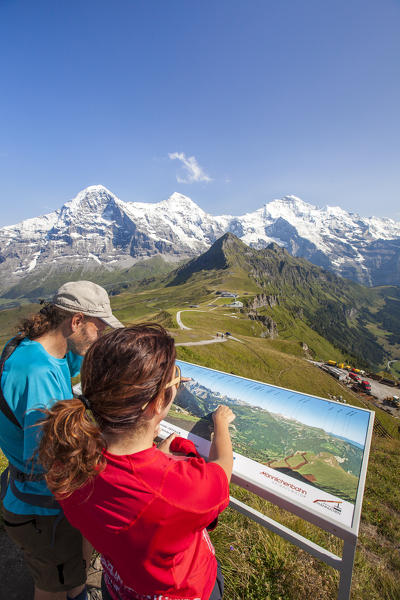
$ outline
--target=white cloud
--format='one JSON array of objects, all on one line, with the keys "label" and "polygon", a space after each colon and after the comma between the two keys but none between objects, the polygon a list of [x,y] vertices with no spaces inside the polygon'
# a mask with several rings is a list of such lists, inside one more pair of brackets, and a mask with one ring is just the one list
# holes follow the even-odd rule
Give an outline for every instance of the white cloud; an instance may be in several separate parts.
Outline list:
[{"label": "white cloud", "polygon": [[184,176],[176,176],[178,183],[191,183],[204,181],[209,183],[212,179],[207,175],[199,164],[194,156],[188,157],[183,153],[174,152],[176,153],[169,153],[168,155],[171,160],[178,160],[182,162],[184,172]]}]

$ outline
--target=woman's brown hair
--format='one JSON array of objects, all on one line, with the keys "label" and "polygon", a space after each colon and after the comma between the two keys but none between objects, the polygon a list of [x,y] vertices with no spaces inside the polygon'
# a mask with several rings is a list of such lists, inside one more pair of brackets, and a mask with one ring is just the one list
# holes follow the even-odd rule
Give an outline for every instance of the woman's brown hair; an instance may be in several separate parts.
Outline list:
[{"label": "woman's brown hair", "polygon": [[[39,458],[46,471],[46,480],[49,488],[57,498],[66,498],[94,477],[106,464],[101,450],[106,447],[105,435],[119,435],[142,427],[148,417],[142,407],[149,406],[162,396],[165,407],[171,401],[172,389],[164,389],[172,374],[176,356],[174,340],[162,326],[150,323],[117,329],[99,338],[89,349],[85,357],[81,371],[82,399],[75,398],[58,402],[47,412],[47,417],[42,423],[43,433],[39,449]],[[91,415],[85,405],[89,407]]]}]

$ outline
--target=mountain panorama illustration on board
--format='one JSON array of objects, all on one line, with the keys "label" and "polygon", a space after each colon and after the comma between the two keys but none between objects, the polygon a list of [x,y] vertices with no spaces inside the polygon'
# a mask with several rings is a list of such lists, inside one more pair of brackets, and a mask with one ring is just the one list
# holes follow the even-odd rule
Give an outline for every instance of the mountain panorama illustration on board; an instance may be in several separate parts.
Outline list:
[{"label": "mountain panorama illustration on board", "polygon": [[315,487],[334,496],[351,503],[355,502],[370,416],[370,412],[315,397],[234,376],[184,362],[178,361],[184,377],[192,377],[190,381],[181,386],[166,421],[210,441],[212,430],[212,413],[220,403],[230,406],[236,416],[231,428],[233,448],[236,452],[301,482]]},{"label": "mountain panorama illustration on board", "polygon": [[400,284],[400,223],[387,218],[365,217],[349,213],[339,207],[317,208],[292,195],[269,202],[256,211],[240,216],[225,215],[215,216],[206,213],[188,197],[177,193],[158,203],[124,202],[103,186],[97,185],[85,189],[59,209],[44,216],[28,219],[18,224],[0,228],[0,293],[6,295],[7,290],[33,275],[44,273],[48,276],[80,269],[85,273],[103,269],[111,271],[128,268],[141,260],[159,256],[170,262],[177,262],[200,255],[225,233],[231,232],[252,248],[264,248],[273,242],[287,249],[293,256],[302,257],[317,265],[365,285]]}]

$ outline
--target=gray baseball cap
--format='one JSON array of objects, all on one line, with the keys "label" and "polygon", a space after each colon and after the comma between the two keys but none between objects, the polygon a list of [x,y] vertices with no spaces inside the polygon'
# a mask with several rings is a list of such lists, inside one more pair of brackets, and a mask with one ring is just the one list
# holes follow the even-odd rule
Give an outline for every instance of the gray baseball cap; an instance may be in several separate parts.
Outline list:
[{"label": "gray baseball cap", "polygon": [[87,316],[95,317],[100,319],[112,328],[120,328],[124,326],[117,318],[113,316],[108,295],[105,289],[95,283],[88,281],[75,281],[63,284],[56,293],[52,301],[52,304],[67,311],[76,313],[80,312]]}]

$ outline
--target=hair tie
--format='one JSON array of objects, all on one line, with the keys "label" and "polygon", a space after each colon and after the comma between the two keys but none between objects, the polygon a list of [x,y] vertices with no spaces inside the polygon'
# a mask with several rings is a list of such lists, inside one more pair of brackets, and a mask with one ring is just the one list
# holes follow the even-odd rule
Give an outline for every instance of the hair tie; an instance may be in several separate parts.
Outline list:
[{"label": "hair tie", "polygon": [[43,307],[38,312],[46,317],[49,317],[49,314],[53,306],[52,303],[45,300],[40,300],[40,305]]},{"label": "hair tie", "polygon": [[77,396],[77,397],[83,404],[87,410],[91,410],[91,406],[89,400],[82,394],[78,395]]}]

